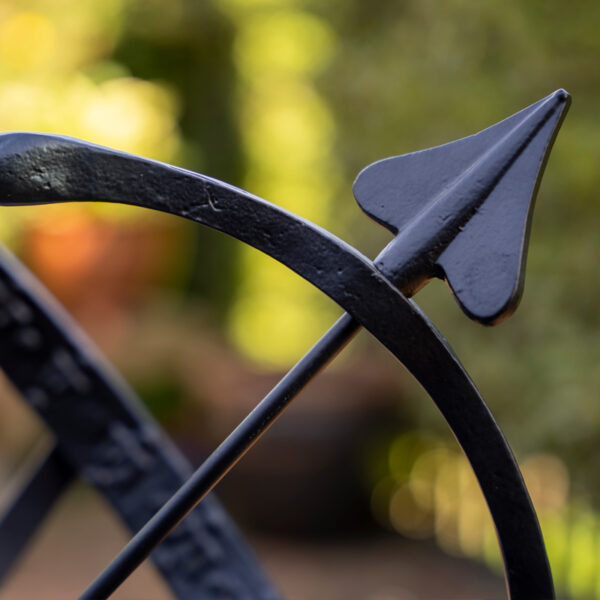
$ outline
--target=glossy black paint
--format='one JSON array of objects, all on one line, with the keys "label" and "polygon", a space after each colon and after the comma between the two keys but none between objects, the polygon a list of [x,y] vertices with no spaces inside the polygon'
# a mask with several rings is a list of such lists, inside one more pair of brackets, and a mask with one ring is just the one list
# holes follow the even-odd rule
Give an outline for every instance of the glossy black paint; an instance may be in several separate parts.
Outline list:
[{"label": "glossy black paint", "polygon": [[[309,360],[318,370],[355,331],[354,319],[371,332],[399,358],[428,391],[452,429],[470,461],[491,510],[503,555],[510,597],[531,600],[553,598],[552,581],[537,520],[517,466],[498,427],[465,371],[432,324],[394,285],[409,295],[443,266],[464,309],[483,321],[494,322],[513,308],[520,284],[511,286],[507,301],[505,281],[487,287],[496,295],[505,294],[501,302],[477,303],[464,293],[470,284],[479,284],[478,271],[458,261],[460,253],[445,262],[444,253],[465,236],[465,249],[472,251],[477,232],[487,233],[484,223],[499,212],[485,208],[494,198],[494,206],[509,192],[519,192],[519,207],[523,207],[521,185],[528,184],[525,207],[520,213],[520,233],[504,239],[519,245],[505,251],[517,258],[517,281],[522,280],[521,267],[528,226],[529,204],[549,148],[568,102],[567,94],[560,91],[525,111],[525,117],[513,123],[482,157],[456,173],[433,202],[418,212],[377,262],[380,269],[348,245],[318,227],[241,190],[200,175],[68,139],[30,134],[10,134],[0,137],[0,202],[7,205],[86,200],[129,203],[177,214],[232,235],[278,259],[329,295],[349,313],[330,332],[336,344],[318,344]],[[186,484],[169,504],[183,496],[182,510],[170,524],[169,509],[124,554],[124,560],[88,589],[82,598],[105,598],[125,575],[160,541],[161,537],[207,490],[200,467],[200,487]],[[267,420],[256,419],[243,436],[226,440],[223,460],[217,457],[212,478],[217,481],[269,423],[271,406],[283,407],[303,385],[303,372],[300,368],[292,382],[262,407]],[[379,214],[371,207],[371,212],[382,222],[393,225],[385,211]],[[460,153],[440,153],[441,162]],[[433,223],[420,219],[427,213],[433,216]],[[357,198],[363,203],[361,188],[359,177]],[[495,251],[487,259],[504,255]],[[479,218],[478,228],[469,226]],[[389,189],[389,176],[382,181]],[[417,234],[423,228],[423,240]]]}]

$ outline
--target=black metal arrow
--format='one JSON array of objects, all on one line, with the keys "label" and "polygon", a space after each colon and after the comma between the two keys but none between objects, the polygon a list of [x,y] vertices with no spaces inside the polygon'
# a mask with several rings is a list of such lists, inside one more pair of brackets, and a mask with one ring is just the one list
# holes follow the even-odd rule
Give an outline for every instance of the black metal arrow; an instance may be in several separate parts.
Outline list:
[{"label": "black metal arrow", "polygon": [[196,503],[206,488],[219,479],[304,384],[348,340],[361,324],[390,349],[424,386],[441,411],[469,459],[480,484],[496,526],[511,598],[546,600],[553,597],[552,582],[537,521],[516,463],[488,409],[454,355],[427,319],[389,282],[393,279],[408,296],[432,277],[446,277],[465,312],[483,322],[494,323],[514,309],[522,287],[522,272],[531,206],[544,163],[569,101],[567,93],[560,91],[477,135],[430,150],[375,163],[360,175],[354,189],[361,207],[399,235],[378,258],[377,267],[349,246],[325,231],[243,191],[204,176],[66,138],[33,134],[7,134],[0,137],[0,204],[11,205],[88,200],[130,203],[180,215],[229,234],[276,258],[315,285],[349,311],[243,423],[189,482],[129,545],[116,564],[87,591],[84,597],[103,598],[118,584],[119,569],[129,569],[160,540],[161,530],[178,511],[186,512],[186,503]]},{"label": "black metal arrow", "polygon": [[[525,255],[533,202],[548,155],[569,103],[569,94],[560,90],[500,123],[473,136],[425,151],[384,160],[367,167],[358,177],[354,187],[356,199],[366,212],[397,235],[374,262],[378,269],[408,297],[435,276],[447,279],[464,312],[481,323],[494,324],[509,315],[517,305],[523,286]],[[158,512],[82,595],[79,600],[98,600],[109,596],[198,502],[206,495],[268,428],[303,387],[355,334],[361,325],[346,313],[293,368],[209,457],[180,489]]]}]

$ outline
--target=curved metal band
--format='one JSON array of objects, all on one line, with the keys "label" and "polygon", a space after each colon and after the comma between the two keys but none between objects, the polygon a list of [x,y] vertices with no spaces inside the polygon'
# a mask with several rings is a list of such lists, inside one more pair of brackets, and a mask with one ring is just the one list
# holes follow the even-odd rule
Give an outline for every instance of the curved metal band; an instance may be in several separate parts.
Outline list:
[{"label": "curved metal band", "polygon": [[363,256],[353,248],[321,228],[246,192],[207,177],[158,163],[68,139],[45,136],[14,134],[15,139],[0,140],[0,203],[6,205],[80,201],[101,201],[131,204],[179,215],[224,232],[272,256],[306,279],[334,300],[385,345],[407,368],[428,392],[448,423],[471,464],[487,502],[495,524],[504,561],[508,589],[511,600],[547,600],[554,597],[551,575],[538,522],[516,462],[499,428],[471,380],[441,335],[413,303],[409,301]]},{"label": "curved metal band", "polygon": [[[76,471],[97,488],[113,507],[132,533],[136,533],[191,475],[191,466],[144,408],[133,392],[103,359],[86,337],[27,270],[4,249],[0,248],[0,368],[55,434],[58,445],[39,467],[0,522],[1,543],[0,558],[0,577],[8,571],[38,524]],[[200,597],[226,597],[238,600],[272,600],[279,597],[268,583],[251,551],[216,498],[212,496],[196,507],[186,520],[151,554],[155,564],[176,597],[181,600],[195,600]]]}]

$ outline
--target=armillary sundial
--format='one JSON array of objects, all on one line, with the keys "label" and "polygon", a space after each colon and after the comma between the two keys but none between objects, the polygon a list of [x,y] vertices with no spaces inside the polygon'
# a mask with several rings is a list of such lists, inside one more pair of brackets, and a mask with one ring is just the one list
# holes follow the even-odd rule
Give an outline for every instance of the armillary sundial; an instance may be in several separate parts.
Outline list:
[{"label": "armillary sundial", "polygon": [[484,324],[495,324],[512,314],[522,294],[525,258],[533,203],[545,163],[570,100],[562,89],[480,133],[438,147],[376,162],[362,171],[354,184],[354,195],[363,210],[395,235],[374,262],[325,230],[251,194],[210,177],[65,137],[28,133],[11,133],[0,136],[0,204],[5,206],[82,201],[124,203],[175,214],[228,234],[274,257],[325,293],[347,311],[194,473],[120,381],[22,267],[5,253],[0,255],[0,367],[55,434],[56,445],[16,496],[0,524],[0,575],[7,572],[35,528],[74,475],[83,476],[105,496],[136,536],[80,598],[97,600],[108,597],[150,553],[177,598],[278,598],[217,502],[206,495],[272,423],[310,379],[364,326],[401,361],[432,397],[470,461],[493,518],[503,559],[509,597],[514,600],[547,600],[554,597],[552,578],[537,518],[515,460],[499,428],[475,386],[441,335],[409,298],[432,278],[445,278],[466,315]]}]

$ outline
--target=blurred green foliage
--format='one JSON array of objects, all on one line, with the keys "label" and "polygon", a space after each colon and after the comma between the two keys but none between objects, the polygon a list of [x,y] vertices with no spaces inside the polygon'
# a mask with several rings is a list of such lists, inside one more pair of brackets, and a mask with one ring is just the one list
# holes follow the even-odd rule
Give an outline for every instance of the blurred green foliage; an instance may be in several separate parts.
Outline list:
[{"label": "blurred green foliage", "polygon": [[[594,0],[566,3],[553,0],[486,2],[475,0],[329,0],[150,0],[0,0],[0,130],[28,129],[62,133],[178,164],[239,185],[324,226],[373,257],[389,239],[388,234],[362,216],[351,196],[351,182],[360,169],[374,160],[443,143],[479,131],[562,86],[573,95],[573,104],[549,161],[533,223],[524,301],[515,315],[496,330],[484,329],[465,319],[442,284],[434,282],[416,299],[443,331],[475,379],[519,455],[542,450],[561,456],[568,466],[573,487],[589,506],[598,508],[600,415],[597,405],[600,388],[600,274],[597,263],[600,210],[596,199],[600,181],[600,127],[597,108],[600,97],[600,3]],[[300,356],[329,324],[338,309],[287,270],[255,252],[211,232],[181,224],[182,237],[194,238],[189,256],[187,293],[206,302],[222,320],[233,344],[259,364],[285,366]],[[25,211],[3,211],[0,237],[18,246],[19,233],[48,208]],[[441,430],[445,426],[416,388],[417,422]],[[139,219],[139,211],[96,207],[97,218]],[[87,206],[56,210],[89,211]]]},{"label": "blurred green foliage", "polygon": [[[596,199],[600,176],[600,128],[597,111],[600,88],[600,73],[595,67],[600,57],[600,39],[596,34],[600,17],[600,5],[583,1],[574,8],[558,2],[524,2],[482,3],[457,0],[443,3],[417,0],[398,3],[337,3],[338,11],[327,15],[336,25],[341,49],[321,82],[337,118],[337,152],[347,181],[364,165],[384,156],[417,150],[475,132],[562,86],[573,95],[573,104],[557,140],[540,191],[533,224],[525,296],[517,314],[493,332],[466,321],[440,284],[431,285],[416,298],[447,336],[484,392],[508,435],[522,452],[542,447],[554,450],[569,460],[577,480],[590,492],[589,472],[595,471],[600,417],[596,403],[600,389],[598,296],[600,292],[600,277],[596,260],[600,214]],[[358,235],[359,245],[374,255],[386,237],[375,231]],[[353,221],[353,231],[370,229],[358,215]]]},{"label": "blurred green foliage", "polygon": [[[429,286],[417,299],[442,328],[480,384],[512,438],[521,440],[523,450],[541,445],[573,454],[573,464],[589,470],[600,420],[595,404],[600,384],[598,361],[600,314],[596,302],[600,285],[595,259],[600,212],[595,204],[600,175],[600,128],[597,117],[600,77],[599,3],[588,0],[571,7],[553,0],[491,2],[418,0],[361,2],[357,0],[214,0],[210,2],[113,0],[104,3],[39,0],[4,0],[0,5],[0,128],[56,131],[180,164],[245,187],[341,234],[371,256],[388,240],[388,234],[364,218],[351,199],[350,183],[360,168],[377,159],[449,141],[482,129],[563,85],[575,99],[551,157],[534,219],[525,300],[516,315],[493,334],[466,321],[438,285]],[[210,232],[197,229],[189,287],[217,307],[237,344],[258,361],[285,364],[298,357],[336,310],[301,281],[271,261]],[[15,211],[3,211],[4,239],[15,232]],[[44,209],[27,210],[26,219],[35,219]]]}]

